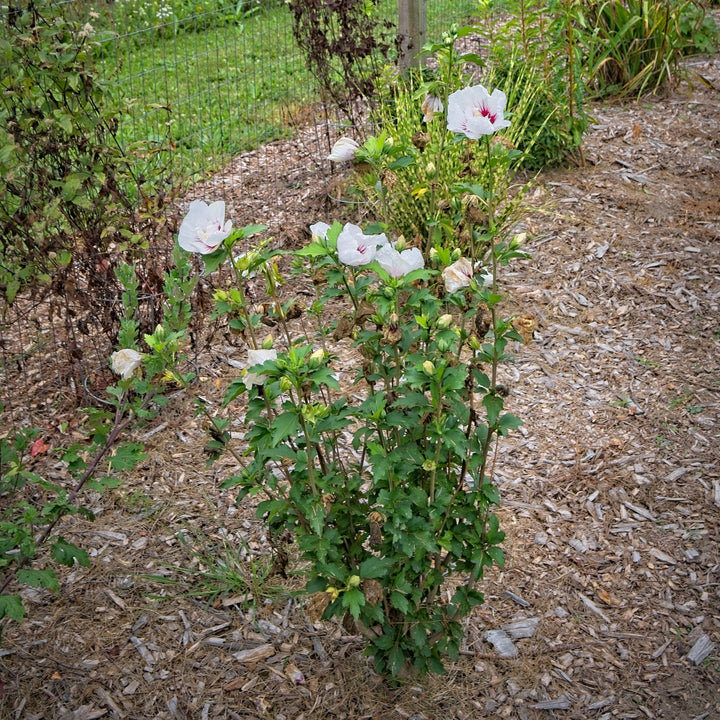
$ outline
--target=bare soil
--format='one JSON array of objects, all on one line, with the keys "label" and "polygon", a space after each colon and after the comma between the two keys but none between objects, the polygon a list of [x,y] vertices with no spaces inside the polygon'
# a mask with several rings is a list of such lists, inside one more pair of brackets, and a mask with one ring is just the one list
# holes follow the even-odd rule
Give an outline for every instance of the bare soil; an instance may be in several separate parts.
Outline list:
[{"label": "bare soil", "polygon": [[[531,199],[537,210],[526,219],[530,257],[505,274],[505,312],[526,316],[534,335],[503,371],[510,393],[507,407],[526,424],[502,445],[494,472],[502,494],[501,521],[507,534],[505,571],[494,570],[485,581],[486,603],[466,622],[466,640],[460,660],[447,664],[447,675],[415,678],[395,688],[374,674],[361,642],[336,623],[309,623],[295,577],[260,577],[273,552],[250,502],[239,504],[218,486],[235,469],[227,459],[208,467],[202,451],[206,438],[188,397],[180,394],[154,422],[135,433],[148,447],[148,458],[117,493],[89,497],[96,522],[67,519],[62,533],[92,552],[92,567],[75,569],[63,576],[59,594],[25,590],[26,621],[5,624],[0,652],[0,718],[32,720],[266,718],[421,720],[458,718],[720,719],[720,57],[690,59],[692,86],[685,83],[667,97],[593,108],[595,122],[585,144],[585,165],[542,173]],[[225,198],[234,223],[268,222],[276,243],[291,248],[308,241],[308,224],[337,217],[341,209],[327,201],[322,138],[310,129],[289,143],[277,143],[239,158],[194,197]],[[244,352],[208,323],[196,391],[216,404]],[[515,640],[518,657],[503,659],[483,635],[521,620],[533,620],[531,636]],[[245,589],[239,582],[211,602],[200,594],[218,562],[258,582]],[[242,413],[237,411],[232,431],[242,436]]]}]

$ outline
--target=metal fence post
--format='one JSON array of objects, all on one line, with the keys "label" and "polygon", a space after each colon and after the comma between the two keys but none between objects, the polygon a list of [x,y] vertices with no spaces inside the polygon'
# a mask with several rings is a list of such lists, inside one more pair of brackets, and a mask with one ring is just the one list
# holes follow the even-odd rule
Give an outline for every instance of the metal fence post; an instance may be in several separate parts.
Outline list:
[{"label": "metal fence post", "polygon": [[398,0],[399,70],[404,73],[411,67],[421,65],[419,54],[426,41],[427,33],[427,0]]}]

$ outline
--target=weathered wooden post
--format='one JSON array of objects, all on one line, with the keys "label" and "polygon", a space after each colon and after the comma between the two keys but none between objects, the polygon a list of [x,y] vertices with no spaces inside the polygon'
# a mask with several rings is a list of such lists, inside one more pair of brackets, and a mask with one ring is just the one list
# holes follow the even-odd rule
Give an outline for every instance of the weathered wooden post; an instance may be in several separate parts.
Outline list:
[{"label": "weathered wooden post", "polygon": [[419,54],[426,41],[427,33],[427,0],[398,0],[398,19],[399,53],[398,65],[400,72],[404,73],[411,67],[421,65]]}]

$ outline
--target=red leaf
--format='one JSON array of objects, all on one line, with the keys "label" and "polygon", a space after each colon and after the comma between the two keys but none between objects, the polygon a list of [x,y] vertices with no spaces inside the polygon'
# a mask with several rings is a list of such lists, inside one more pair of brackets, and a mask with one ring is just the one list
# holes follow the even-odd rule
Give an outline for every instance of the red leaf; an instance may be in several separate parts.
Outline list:
[{"label": "red leaf", "polygon": [[40,454],[44,454],[51,448],[50,444],[45,443],[43,438],[38,438],[33,444],[31,450],[31,456],[34,457]]}]

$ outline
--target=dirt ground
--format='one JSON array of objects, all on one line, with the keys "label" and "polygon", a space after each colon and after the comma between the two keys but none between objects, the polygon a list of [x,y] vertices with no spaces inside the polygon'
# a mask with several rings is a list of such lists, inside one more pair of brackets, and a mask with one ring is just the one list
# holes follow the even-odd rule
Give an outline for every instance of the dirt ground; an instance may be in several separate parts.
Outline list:
[{"label": "dirt ground", "polygon": [[[148,458],[115,494],[90,497],[96,522],[67,519],[62,532],[92,553],[92,566],[65,574],[58,594],[26,590],[27,619],[5,625],[0,653],[0,718],[33,720],[264,718],[283,719],[462,720],[470,718],[685,719],[720,719],[720,57],[690,59],[692,88],[685,83],[667,97],[593,108],[595,122],[585,144],[586,166],[552,170],[540,176],[531,201],[547,211],[531,213],[525,222],[531,256],[504,275],[506,313],[529,314],[537,325],[531,343],[515,347],[516,360],[502,370],[511,391],[506,408],[526,421],[502,446],[494,474],[502,495],[501,522],[507,534],[505,571],[493,570],[485,582],[486,603],[466,622],[466,641],[459,661],[447,664],[447,675],[413,679],[394,688],[375,675],[359,640],[334,623],[309,623],[294,579],[262,576],[270,546],[249,502],[239,506],[218,486],[234,468],[227,458],[208,468],[202,453],[203,431],[182,394],[137,436],[148,447]],[[234,223],[267,222],[277,242],[291,247],[307,241],[309,223],[336,218],[317,159],[320,140],[312,132],[241,157],[195,197],[225,200]],[[197,392],[216,404],[242,353],[217,333],[200,354]],[[531,630],[513,641],[518,655],[504,659],[483,634],[520,623]],[[208,602],[212,574],[220,572],[239,581]],[[268,168],[285,166],[281,181]],[[241,438],[241,414],[232,427]]]}]

